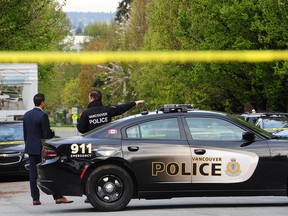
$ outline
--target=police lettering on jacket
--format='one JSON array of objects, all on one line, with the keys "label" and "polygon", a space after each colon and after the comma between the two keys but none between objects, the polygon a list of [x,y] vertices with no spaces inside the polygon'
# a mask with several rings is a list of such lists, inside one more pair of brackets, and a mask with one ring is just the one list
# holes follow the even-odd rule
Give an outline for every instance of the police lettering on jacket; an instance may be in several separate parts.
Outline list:
[{"label": "police lettering on jacket", "polygon": [[88,116],[89,120],[89,124],[99,124],[108,123],[108,113],[106,112],[104,113],[102,113],[90,115]]},{"label": "police lettering on jacket", "polygon": [[77,128],[80,133],[85,133],[94,129],[111,121],[114,116],[120,115],[127,111],[131,108],[137,104],[134,102],[130,102],[122,104],[120,104],[116,106],[104,106],[101,101],[92,101],[88,106],[86,110],[83,111],[77,124]]}]

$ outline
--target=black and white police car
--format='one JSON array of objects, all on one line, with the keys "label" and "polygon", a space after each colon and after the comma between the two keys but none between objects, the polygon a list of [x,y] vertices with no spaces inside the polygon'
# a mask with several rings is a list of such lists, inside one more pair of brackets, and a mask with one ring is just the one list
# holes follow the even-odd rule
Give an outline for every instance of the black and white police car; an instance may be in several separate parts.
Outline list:
[{"label": "black and white police car", "polygon": [[61,139],[54,139],[43,141],[43,149],[42,162],[38,166],[39,175],[38,184],[46,194],[56,193],[71,196],[81,196],[85,194],[93,206],[100,211],[112,211],[124,209],[131,199],[164,199],[176,197],[227,196],[287,196],[288,171],[288,140],[278,139],[271,134],[230,114],[208,111],[190,110],[188,105],[174,104],[169,104],[159,111],[132,116],[112,122],[81,136]]}]

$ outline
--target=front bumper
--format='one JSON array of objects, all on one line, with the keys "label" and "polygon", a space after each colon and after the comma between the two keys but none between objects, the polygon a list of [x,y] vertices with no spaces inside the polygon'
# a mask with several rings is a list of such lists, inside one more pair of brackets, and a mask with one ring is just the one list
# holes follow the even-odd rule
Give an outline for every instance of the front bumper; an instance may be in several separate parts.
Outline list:
[{"label": "front bumper", "polygon": [[17,163],[5,164],[0,163],[0,176],[29,176],[29,170],[26,169],[25,166],[30,163],[29,162],[28,159],[25,158],[18,162]]}]

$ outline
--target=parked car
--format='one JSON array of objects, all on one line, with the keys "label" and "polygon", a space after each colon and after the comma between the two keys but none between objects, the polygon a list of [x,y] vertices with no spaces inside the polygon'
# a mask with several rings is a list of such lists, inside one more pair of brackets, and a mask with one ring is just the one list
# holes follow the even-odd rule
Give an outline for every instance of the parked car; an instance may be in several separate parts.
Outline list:
[{"label": "parked car", "polygon": [[124,209],[131,199],[166,199],[176,197],[227,196],[287,196],[288,183],[288,172],[282,172],[288,169],[288,140],[282,140],[246,121],[229,114],[209,111],[191,110],[188,105],[168,104],[158,111],[150,113],[145,113],[117,120],[80,136],[58,139],[51,139],[43,141],[42,161],[38,166],[38,186],[47,194],[61,194],[69,196],[79,196],[86,195],[92,206],[100,211],[114,211]]},{"label": "parked car", "polygon": [[262,116],[262,115],[266,115],[263,113],[244,113],[240,115],[242,116],[241,117],[246,121],[250,123],[255,124],[258,118]]},{"label": "parked car", "polygon": [[288,138],[288,117],[280,115],[280,116],[275,115],[273,116],[263,116],[258,119],[255,124],[257,126],[279,137],[284,138]]},{"label": "parked car", "polygon": [[10,122],[4,121],[6,122],[0,122],[0,176],[28,176],[29,172],[26,168],[28,165],[28,155],[24,153],[24,148],[23,127],[23,123],[14,121]]}]

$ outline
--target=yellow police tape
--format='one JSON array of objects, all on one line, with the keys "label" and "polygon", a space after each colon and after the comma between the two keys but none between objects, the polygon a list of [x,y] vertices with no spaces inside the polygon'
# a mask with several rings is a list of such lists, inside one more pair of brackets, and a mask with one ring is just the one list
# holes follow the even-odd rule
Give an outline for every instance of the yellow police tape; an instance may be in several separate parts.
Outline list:
[{"label": "yellow police tape", "polygon": [[15,145],[24,144],[24,141],[3,141],[5,142],[0,142],[0,145]]},{"label": "yellow police tape", "polygon": [[76,64],[101,64],[111,62],[121,62],[126,63],[130,62],[141,63],[157,62],[162,63],[177,62],[177,63],[200,62],[247,62],[251,63],[256,62],[288,61],[288,50],[244,50],[240,51],[113,51],[107,52],[99,51],[87,52],[89,51],[81,52],[61,52],[37,51],[33,52],[25,51],[4,51],[0,52],[0,63],[37,63],[41,64],[48,63],[55,63],[68,62]]},{"label": "yellow police tape", "polygon": [[266,131],[279,131],[288,130],[288,128],[286,127],[284,128],[265,128]]}]

